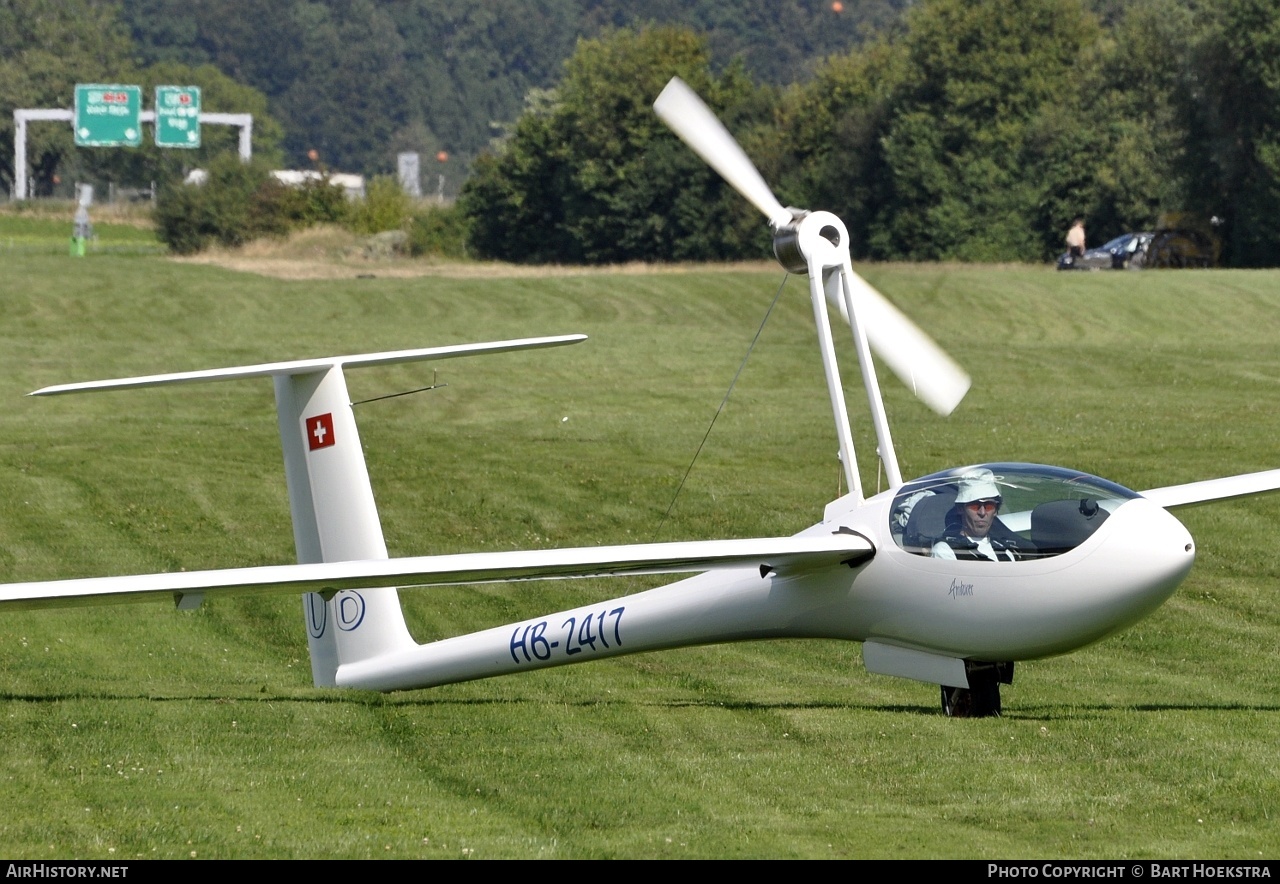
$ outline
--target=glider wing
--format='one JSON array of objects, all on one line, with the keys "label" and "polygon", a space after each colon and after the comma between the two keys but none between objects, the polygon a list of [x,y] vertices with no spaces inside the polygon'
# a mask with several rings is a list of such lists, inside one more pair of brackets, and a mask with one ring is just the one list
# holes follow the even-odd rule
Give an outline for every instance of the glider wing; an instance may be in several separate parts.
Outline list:
[{"label": "glider wing", "polygon": [[0,609],[30,609],[115,603],[172,595],[182,608],[208,594],[228,594],[237,592],[330,593],[346,589],[451,585],[581,577],[676,573],[738,568],[755,568],[782,576],[845,564],[854,568],[874,556],[874,546],[863,536],[842,533],[828,536],[723,540],[449,555],[94,578],[0,585]]},{"label": "glider wing", "polygon": [[1160,488],[1141,492],[1143,496],[1166,509],[1280,490],[1280,470],[1265,471]]}]

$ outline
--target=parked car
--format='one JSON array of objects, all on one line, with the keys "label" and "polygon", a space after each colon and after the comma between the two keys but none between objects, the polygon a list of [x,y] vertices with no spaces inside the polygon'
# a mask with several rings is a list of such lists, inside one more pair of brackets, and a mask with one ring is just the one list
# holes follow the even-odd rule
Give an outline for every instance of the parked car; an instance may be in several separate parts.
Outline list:
[{"label": "parked car", "polygon": [[1110,241],[1099,247],[1087,250],[1081,257],[1074,257],[1069,253],[1064,254],[1058,259],[1057,269],[1064,270],[1138,269],[1146,265],[1151,244],[1157,235],[1151,232],[1137,232],[1125,234]]}]

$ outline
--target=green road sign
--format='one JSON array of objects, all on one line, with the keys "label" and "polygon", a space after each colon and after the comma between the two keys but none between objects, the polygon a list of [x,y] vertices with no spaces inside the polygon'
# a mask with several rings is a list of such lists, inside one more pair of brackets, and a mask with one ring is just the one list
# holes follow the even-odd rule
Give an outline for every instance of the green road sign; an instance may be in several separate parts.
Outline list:
[{"label": "green road sign", "polygon": [[92,84],[76,84],[75,91],[74,133],[76,146],[138,146],[141,142],[140,114],[141,106],[141,91],[139,86]]},{"label": "green road sign", "polygon": [[186,86],[157,86],[155,97],[155,144],[161,147],[196,148],[200,147],[200,124],[199,119],[201,100],[200,87]]}]

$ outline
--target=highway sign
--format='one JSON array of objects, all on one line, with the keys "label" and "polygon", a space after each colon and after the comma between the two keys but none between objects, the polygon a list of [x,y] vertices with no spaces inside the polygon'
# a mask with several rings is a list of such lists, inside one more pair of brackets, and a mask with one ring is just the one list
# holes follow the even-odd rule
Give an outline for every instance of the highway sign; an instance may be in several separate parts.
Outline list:
[{"label": "highway sign", "polygon": [[141,89],[137,86],[106,84],[76,84],[75,91],[74,133],[76,146],[138,146],[141,142],[140,114],[141,110]]},{"label": "highway sign", "polygon": [[157,86],[155,96],[155,144],[161,147],[198,148],[201,142],[200,123],[201,92],[199,87],[189,86]]}]

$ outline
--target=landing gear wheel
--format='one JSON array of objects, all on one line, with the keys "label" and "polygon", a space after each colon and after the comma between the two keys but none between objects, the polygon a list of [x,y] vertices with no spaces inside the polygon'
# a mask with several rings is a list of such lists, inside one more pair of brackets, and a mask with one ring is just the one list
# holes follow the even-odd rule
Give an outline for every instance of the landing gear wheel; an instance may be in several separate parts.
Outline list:
[{"label": "landing gear wheel", "polygon": [[966,667],[970,688],[941,686],[941,703],[943,712],[949,717],[962,718],[1000,717],[1002,707],[999,688],[1001,682],[1008,684],[1012,682],[1013,664],[1008,663],[984,664],[970,662]]},{"label": "landing gear wheel", "polygon": [[948,717],[969,718],[995,717],[1001,715],[1001,702],[998,682],[993,678],[971,678],[971,688],[967,689],[945,686],[941,687],[941,702],[943,711]]}]

